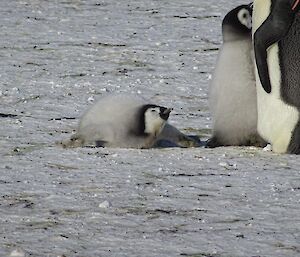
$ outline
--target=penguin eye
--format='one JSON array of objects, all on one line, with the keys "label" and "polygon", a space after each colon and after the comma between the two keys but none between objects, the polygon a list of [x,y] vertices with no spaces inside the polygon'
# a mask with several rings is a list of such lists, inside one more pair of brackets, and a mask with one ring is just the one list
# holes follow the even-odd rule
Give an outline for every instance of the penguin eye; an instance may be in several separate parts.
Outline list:
[{"label": "penguin eye", "polygon": [[153,113],[157,111],[154,109],[152,109],[151,112],[153,112]]},{"label": "penguin eye", "polygon": [[239,11],[237,17],[240,23],[245,26],[249,29],[251,29],[252,25],[251,19],[251,15],[248,10],[244,9],[243,9]]}]

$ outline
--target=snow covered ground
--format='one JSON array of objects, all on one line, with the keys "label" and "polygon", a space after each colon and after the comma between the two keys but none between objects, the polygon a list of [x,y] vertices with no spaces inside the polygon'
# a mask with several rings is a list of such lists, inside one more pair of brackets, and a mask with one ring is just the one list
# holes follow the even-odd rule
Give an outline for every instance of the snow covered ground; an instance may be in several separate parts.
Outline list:
[{"label": "snow covered ground", "polygon": [[300,256],[300,195],[299,156],[279,155],[249,147],[233,147],[213,149],[181,149],[177,148],[142,150],[81,148],[77,149],[63,149],[56,146],[55,141],[68,138],[76,127],[80,115],[98,96],[112,92],[130,92],[140,94],[159,104],[174,108],[169,121],[186,133],[197,134],[204,140],[209,136],[211,124],[207,98],[208,87],[221,39],[220,23],[226,12],[244,1],[222,0],[199,1],[193,0],[122,0],[18,0],[6,1],[2,0],[0,7],[0,114],[0,134],[0,256],[68,257],[117,256],[138,256],[168,257],[175,256],[202,257],[290,257]]}]

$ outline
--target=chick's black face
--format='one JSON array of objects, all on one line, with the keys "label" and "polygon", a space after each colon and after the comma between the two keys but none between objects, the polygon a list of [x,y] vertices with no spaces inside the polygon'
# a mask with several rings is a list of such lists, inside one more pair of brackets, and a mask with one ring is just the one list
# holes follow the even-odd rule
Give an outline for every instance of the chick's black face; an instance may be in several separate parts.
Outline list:
[{"label": "chick's black face", "polygon": [[167,121],[169,117],[169,115],[172,109],[164,107],[161,107],[160,105],[160,116],[163,120]]},{"label": "chick's black face", "polygon": [[161,106],[151,104],[147,104],[143,106],[142,105],[137,114],[137,123],[134,127],[131,132],[132,133],[138,136],[147,136],[153,132],[157,127],[162,126],[169,117],[169,115],[171,111],[172,110]]},{"label": "chick's black face", "polygon": [[229,28],[234,31],[238,33],[245,34],[251,33],[252,25],[252,4],[248,4],[250,5],[241,5],[232,10],[224,17],[223,22],[222,24],[223,28]]}]

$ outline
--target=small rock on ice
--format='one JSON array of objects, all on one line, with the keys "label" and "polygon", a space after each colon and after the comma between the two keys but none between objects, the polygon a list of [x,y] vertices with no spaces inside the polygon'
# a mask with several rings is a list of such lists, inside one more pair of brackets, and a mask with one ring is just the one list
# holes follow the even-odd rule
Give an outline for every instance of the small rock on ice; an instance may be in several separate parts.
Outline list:
[{"label": "small rock on ice", "polygon": [[101,208],[105,209],[111,207],[111,203],[108,201],[107,200],[103,201],[102,203],[100,203],[98,207]]},{"label": "small rock on ice", "polygon": [[220,161],[219,166],[224,167],[228,167],[229,165],[229,164],[225,162],[221,162]]},{"label": "small rock on ice", "polygon": [[92,96],[91,96],[88,98],[88,102],[93,102],[94,101],[94,97]]},{"label": "small rock on ice", "polygon": [[220,161],[219,166],[226,168],[225,169],[237,170],[237,164],[236,163],[232,164],[225,162],[221,162]]},{"label": "small rock on ice", "polygon": [[19,249],[17,249],[13,250],[10,254],[9,257],[25,257],[25,252],[23,250]]}]

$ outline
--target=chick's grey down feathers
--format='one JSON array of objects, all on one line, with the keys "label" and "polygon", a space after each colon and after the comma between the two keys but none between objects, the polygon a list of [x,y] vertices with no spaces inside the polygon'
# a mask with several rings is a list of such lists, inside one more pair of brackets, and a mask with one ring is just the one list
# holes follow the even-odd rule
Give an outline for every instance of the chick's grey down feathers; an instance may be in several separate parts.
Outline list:
[{"label": "chick's grey down feathers", "polygon": [[216,67],[213,76],[210,87],[210,109],[212,114],[213,126],[213,136],[207,143],[207,147],[213,147],[233,145],[264,145],[264,143],[257,134],[257,105],[255,79],[253,57],[253,52],[251,36],[251,15],[252,11],[250,5],[241,5],[230,11],[225,17],[222,24],[223,40],[223,44],[219,51]]},{"label": "chick's grey down feathers", "polygon": [[[103,97],[87,110],[83,115],[81,119],[76,133],[68,140],[62,142],[63,147],[93,146],[131,148],[150,148],[159,140],[164,139],[173,141],[176,144],[183,144],[183,146],[196,146],[196,142],[186,136],[174,127],[166,123],[170,113],[170,109],[150,103],[141,97],[136,95],[124,94],[114,94]],[[145,112],[152,108],[157,108],[160,113],[160,117],[149,121],[145,120]]]}]

